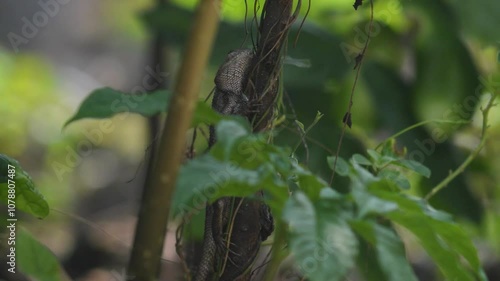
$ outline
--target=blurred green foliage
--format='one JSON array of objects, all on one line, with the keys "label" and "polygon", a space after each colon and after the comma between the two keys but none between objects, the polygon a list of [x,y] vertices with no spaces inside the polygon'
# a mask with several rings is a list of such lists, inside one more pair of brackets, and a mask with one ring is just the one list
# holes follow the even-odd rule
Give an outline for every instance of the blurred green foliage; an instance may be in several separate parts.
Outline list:
[{"label": "blurred green foliage", "polygon": [[23,170],[19,163],[15,160],[5,155],[0,154],[0,199],[5,205],[9,205],[15,208],[23,211],[41,219],[46,217],[49,213],[49,207],[43,196],[36,188],[29,174]]},{"label": "blurred green foliage", "polygon": [[27,55],[13,56],[0,50],[0,112],[2,116],[2,133],[0,137],[0,146],[3,152],[13,155],[18,155],[24,151],[28,142],[27,136],[30,129],[30,123],[33,117],[27,112],[33,112],[40,106],[57,102],[59,98],[53,91],[56,83],[54,75],[49,64],[36,56],[32,55]]},{"label": "blurred green foliage", "polygon": [[[375,26],[355,96],[352,116],[353,128],[346,136],[341,154],[346,157],[364,150],[363,146],[373,144],[396,132],[421,121],[435,118],[469,122],[470,125],[444,124],[432,124],[414,130],[398,138],[397,149],[407,149],[409,156],[427,166],[433,172],[429,180],[410,176],[412,194],[425,194],[461,163],[478,141],[481,127],[476,121],[481,103],[481,94],[500,90],[498,62],[500,33],[494,11],[500,11],[500,2],[492,0],[469,2],[436,0],[414,1],[382,0],[374,2]],[[330,172],[323,156],[335,154],[342,117],[347,109],[348,98],[354,75],[350,70],[354,65],[353,61],[366,40],[370,15],[368,1],[356,13],[352,8],[352,1],[311,1],[311,10],[299,33],[298,24],[292,28],[286,54],[293,60],[283,68],[285,96],[284,105],[289,106],[288,97],[293,104],[298,120],[305,124],[311,124],[317,110],[326,115],[308,134],[309,143],[308,148],[309,159],[305,159],[305,147],[299,147],[297,158],[328,179]],[[477,158],[470,169],[450,183],[449,187],[432,199],[433,206],[448,211],[462,219],[470,220],[480,227],[478,235],[486,235],[490,243],[499,249],[499,241],[493,233],[500,228],[500,213],[493,206],[500,203],[500,180],[494,171],[500,170],[500,144],[493,140],[499,136],[498,107],[491,111],[491,138],[485,148],[486,153]],[[222,23],[214,51],[213,59],[215,66],[228,51],[251,44],[247,30],[240,20],[253,18],[253,6],[245,11],[240,4],[233,7],[230,0],[222,9]],[[155,31],[159,31],[167,42],[182,49],[190,22],[190,12],[175,6],[166,6],[144,14],[145,22]],[[277,128],[280,132],[275,142],[293,146],[299,137],[292,122],[295,117],[288,109],[285,113],[290,121]],[[191,9],[194,1],[173,1],[185,8]],[[349,183],[339,178],[335,185],[341,190]],[[305,15],[307,0],[301,9],[301,15]]]},{"label": "blurred green foliage", "polygon": [[[355,132],[364,131],[373,136],[390,134],[423,120],[436,118],[469,120],[478,109],[478,98],[484,90],[480,88],[480,77],[489,75],[496,71],[496,62],[491,53],[483,54],[482,47],[495,46],[496,42],[475,43],[480,36],[461,27],[460,23],[473,15],[464,15],[456,12],[457,3],[449,3],[445,1],[406,1],[388,0],[375,2],[375,26],[372,32],[372,43],[366,56],[363,77],[355,97],[352,116]],[[310,67],[301,67],[291,64],[284,66],[284,88],[295,109],[298,119],[305,124],[313,121],[315,111],[326,113],[324,117],[308,136],[326,148],[331,155],[338,138],[338,126],[346,110],[353,73],[348,71],[367,38],[369,11],[368,3],[358,12],[352,11],[352,1],[340,1],[333,5],[331,1],[312,1],[313,8],[299,34],[298,25],[294,26],[290,34],[291,41],[298,35],[298,43],[288,45],[287,55],[294,59],[305,60]],[[414,160],[421,161],[433,171],[433,177],[417,186],[422,192],[426,192],[464,159],[464,151],[456,147],[453,135],[460,126],[440,124],[439,131],[446,135],[436,142],[432,134],[434,127],[420,128],[402,137],[399,145],[407,148]],[[453,182],[454,187],[446,190],[432,201],[436,206],[477,222],[481,220],[483,208],[463,175]],[[159,31],[170,44],[182,46],[190,24],[190,13],[175,6],[165,6],[145,15],[145,20],[155,31]],[[214,50],[214,60],[219,61],[229,50],[239,48],[238,39],[243,44],[245,37],[245,27],[241,24],[223,22]],[[321,157],[326,152],[319,145],[309,145],[310,167],[326,176],[329,172]],[[360,151],[364,140],[359,140],[356,135],[348,135],[341,154],[347,156]],[[286,143],[298,136],[292,125],[286,125],[277,141]],[[229,2],[222,10],[225,16],[234,13],[244,17],[239,8],[232,10]],[[298,149],[299,159],[303,159],[305,149]],[[495,29],[490,28],[487,33],[494,37]],[[475,10],[489,7],[477,5]],[[250,8],[247,17],[253,16]],[[486,66],[479,59],[486,60]]]},{"label": "blurred green foliage", "polygon": [[[430,168],[432,176],[426,179],[414,173],[398,179],[398,186],[411,187],[407,192],[415,195],[424,194],[459,165],[477,143],[481,128],[478,118],[480,105],[485,104],[478,94],[500,90],[500,42],[499,23],[500,0],[463,1],[453,0],[377,0],[374,7],[375,27],[355,95],[352,117],[353,127],[345,137],[341,156],[347,159],[354,155],[364,155],[365,151],[392,134],[421,121],[435,118],[471,121],[466,125],[429,125],[399,137],[395,147]],[[285,110],[286,121],[276,128],[279,132],[275,143],[294,147],[300,138],[294,123],[295,118],[307,126],[313,122],[318,110],[325,115],[308,133],[308,160],[305,146],[300,146],[295,155],[300,163],[307,164],[310,170],[328,179],[332,173],[325,157],[334,155],[354,76],[354,59],[365,42],[370,14],[368,0],[356,12],[352,8],[353,1],[311,0],[311,9],[304,26],[293,25],[287,50],[287,62],[283,69],[285,106],[293,105],[296,115],[289,109]],[[50,64],[37,56],[28,54],[12,55],[0,49],[0,113],[2,117],[1,152],[20,157],[32,168],[43,165],[42,172],[36,175],[44,183],[40,185],[49,201],[68,199],[70,188],[67,177],[62,181],[54,181],[52,164],[57,161],[64,162],[68,145],[73,146],[81,137],[77,132],[93,127],[90,122],[69,131],[68,135],[61,137],[59,129],[72,113],[65,104],[61,105],[63,97],[58,80]],[[431,201],[434,207],[445,210],[458,217],[472,234],[489,245],[500,255],[500,173],[500,109],[494,108],[491,113],[490,138],[481,154],[464,174],[451,182],[450,186]],[[152,9],[153,0],[107,3],[106,13],[108,24],[132,40],[144,40],[154,32],[160,32],[168,46],[181,51],[192,21],[192,9],[198,0],[173,0],[174,4]],[[254,3],[248,1],[248,10],[240,0],[223,1],[221,17],[223,21],[211,61],[212,70],[217,67],[229,50],[251,46],[251,31],[247,35],[242,19],[252,20]],[[399,243],[388,230],[380,230],[377,226],[360,223],[353,227],[372,230],[360,243],[360,251],[368,250],[367,255],[383,255],[400,252]],[[122,142],[131,139],[118,134],[107,136],[101,146],[128,148],[138,142]],[[28,153],[33,142],[46,146],[47,153],[33,157]],[[351,182],[338,176],[334,184],[338,190],[345,191]],[[371,242],[375,237],[388,246],[370,253]],[[300,15],[305,16],[308,1],[303,1]],[[200,94],[204,96],[212,90],[206,86]],[[144,122],[130,123],[126,126],[143,126]],[[46,138],[39,139],[41,132],[50,132]],[[381,176],[394,176],[394,172],[385,172]],[[366,155],[366,161],[374,160]],[[138,150],[142,156],[143,146]],[[436,137],[436,129],[441,136]]]},{"label": "blurred green foliage", "polygon": [[[405,159],[405,155],[398,155],[393,149],[393,142],[389,141],[378,151],[368,150],[369,159],[357,153],[348,161],[339,158],[335,170],[338,175],[350,178],[349,192],[342,194],[331,189],[326,182],[295,162],[288,149],[267,143],[268,136],[264,134],[250,134],[249,126],[223,120],[216,126],[218,141],[208,153],[191,160],[181,169],[172,206],[174,215],[190,216],[204,200],[212,201],[223,196],[251,196],[261,189],[269,194],[265,201],[272,208],[277,227],[286,233],[287,251],[293,254],[295,265],[303,274],[312,280],[342,280],[355,265],[365,268],[365,258],[356,259],[362,243],[369,243],[376,253],[370,270],[362,271],[367,280],[418,280],[407,260],[402,241],[393,228],[395,224],[405,228],[418,238],[419,242],[439,268],[440,272],[449,280],[486,280],[476,249],[466,232],[454,222],[449,214],[436,210],[419,197],[411,196],[403,193],[408,187],[401,183],[405,178],[404,173],[386,173],[398,169],[411,170],[426,177],[430,176],[430,171],[418,162]],[[275,236],[274,249],[283,242],[283,237]],[[288,186],[294,184],[300,187],[289,196]],[[328,162],[333,169],[333,159],[329,157]],[[381,274],[373,274],[373,267]]]}]

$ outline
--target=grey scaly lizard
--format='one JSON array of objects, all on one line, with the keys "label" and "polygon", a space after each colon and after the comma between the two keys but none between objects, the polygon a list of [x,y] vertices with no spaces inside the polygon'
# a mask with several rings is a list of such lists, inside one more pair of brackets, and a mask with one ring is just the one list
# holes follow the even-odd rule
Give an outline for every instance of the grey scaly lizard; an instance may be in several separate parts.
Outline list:
[{"label": "grey scaly lizard", "polygon": [[[239,49],[229,53],[224,62],[220,67],[214,80],[215,84],[215,91],[212,103],[212,108],[218,112],[225,115],[239,115],[244,116],[248,108],[248,99],[244,93],[246,85],[248,81],[249,67],[253,58],[253,51],[249,49]],[[221,198],[206,207],[204,240],[200,262],[195,276],[194,281],[204,281],[213,280],[216,269],[216,258],[217,250],[223,243],[221,236],[229,221],[228,215],[230,212],[231,198]],[[210,125],[210,132],[209,147],[213,146],[216,140],[214,127]]]}]

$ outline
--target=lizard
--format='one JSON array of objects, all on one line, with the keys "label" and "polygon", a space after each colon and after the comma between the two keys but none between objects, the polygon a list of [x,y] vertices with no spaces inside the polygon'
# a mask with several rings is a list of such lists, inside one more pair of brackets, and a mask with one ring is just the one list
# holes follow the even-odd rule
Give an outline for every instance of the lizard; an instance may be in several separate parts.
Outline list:
[{"label": "lizard", "polygon": [[[212,101],[212,108],[216,111],[224,115],[235,115],[246,116],[249,109],[249,100],[245,93],[246,84],[247,84],[251,65],[254,55],[253,50],[249,49],[238,49],[229,53],[223,63],[219,68],[214,80],[215,84],[215,88],[214,97]],[[219,267],[216,263],[218,257],[223,256],[230,249],[225,249],[224,241],[222,236],[226,231],[231,219],[231,214],[235,198],[227,197],[223,197],[206,206],[204,239],[200,262],[195,276],[194,281],[203,281],[214,280],[216,274]],[[259,231],[259,242],[264,240],[272,233],[273,227],[272,217],[267,206],[262,204],[260,208],[259,221],[258,223],[261,228]],[[249,265],[236,265],[237,269],[232,269],[229,273],[235,276],[242,275]],[[209,149],[213,146],[216,141],[215,130],[213,126],[210,126]],[[255,216],[255,212],[251,213],[244,209],[243,212],[248,212],[248,217]],[[238,212],[238,215],[246,219],[242,212]],[[221,278],[225,280],[224,275],[229,275],[225,271]],[[244,232],[249,232],[246,227]]]},{"label": "lizard", "polygon": [[[251,62],[254,56],[252,49],[238,49],[228,54],[225,61],[219,68],[214,80],[215,84],[215,88],[214,97],[212,101],[212,108],[216,111],[224,115],[236,115],[245,116],[248,110],[249,104],[249,100],[245,93],[246,84],[248,80]],[[215,131],[214,126],[210,126],[210,130],[209,149],[215,142]]]}]

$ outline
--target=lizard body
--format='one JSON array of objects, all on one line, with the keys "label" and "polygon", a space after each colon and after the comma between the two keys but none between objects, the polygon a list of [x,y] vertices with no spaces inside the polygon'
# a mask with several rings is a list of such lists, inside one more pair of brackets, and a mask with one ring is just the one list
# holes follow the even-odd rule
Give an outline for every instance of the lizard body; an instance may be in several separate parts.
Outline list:
[{"label": "lizard body", "polygon": [[215,91],[214,98],[212,102],[212,107],[221,114],[230,115],[245,115],[248,104],[248,99],[244,94],[249,74],[251,62],[254,56],[252,49],[239,49],[229,53],[225,61],[219,69],[214,80],[215,84]]},{"label": "lizard body", "polygon": [[[248,109],[249,101],[244,92],[248,81],[248,76],[250,69],[250,65],[254,55],[252,49],[239,49],[229,53],[226,58],[226,59],[219,69],[214,80],[215,84],[215,88],[214,97],[212,101],[212,108],[223,115],[236,115],[245,116]],[[210,133],[209,148],[215,143],[215,131],[213,126],[210,126]]]},{"label": "lizard body", "polygon": [[[229,53],[224,62],[220,67],[214,80],[215,84],[215,88],[214,97],[212,101],[212,108],[216,111],[224,115],[244,115],[248,105],[248,99],[244,93],[244,88],[248,79],[249,66],[253,57],[253,51],[249,49],[239,49]],[[229,213],[230,198],[221,198],[206,207],[204,240],[201,259],[195,276],[194,281],[206,281],[213,280],[217,268],[215,263],[217,252],[222,245],[220,238],[228,222],[227,214]],[[214,127],[210,125],[210,132],[209,147],[213,146],[216,140]]]},{"label": "lizard body", "polygon": [[[201,258],[194,281],[205,281],[216,280],[219,275],[221,280],[236,280],[245,274],[253,262],[262,241],[266,239],[272,232],[274,226],[272,217],[268,206],[258,201],[232,197],[222,197],[206,207],[204,239]],[[229,53],[224,62],[220,67],[214,80],[215,84],[215,91],[212,103],[212,108],[223,115],[232,115],[247,116],[249,105],[249,100],[245,94],[245,89],[248,82],[250,68],[254,54],[251,49],[239,49]],[[210,126],[209,148],[213,146],[216,140],[214,127]],[[237,227],[233,229],[231,237],[226,237],[232,216],[236,216],[234,222]],[[225,263],[225,268],[221,271],[221,265],[216,263],[228,254],[228,259]],[[233,215],[235,205],[243,200],[241,208]],[[231,246],[227,250],[225,239],[229,239]]]}]

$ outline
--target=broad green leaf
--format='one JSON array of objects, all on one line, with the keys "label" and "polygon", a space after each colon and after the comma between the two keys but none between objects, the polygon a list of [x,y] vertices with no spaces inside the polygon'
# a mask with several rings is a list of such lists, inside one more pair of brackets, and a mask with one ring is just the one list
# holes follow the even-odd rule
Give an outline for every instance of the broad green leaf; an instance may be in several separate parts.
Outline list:
[{"label": "broad green leaf", "polygon": [[356,184],[361,184],[363,187],[369,184],[378,180],[372,173],[365,168],[360,165],[356,163],[352,163],[352,166],[354,173],[351,174],[351,181],[356,182],[360,182]]},{"label": "broad green leaf", "polygon": [[[250,158],[243,157],[235,161],[232,158],[225,162],[215,158],[210,154],[205,154],[190,161],[181,168],[177,182],[176,190],[173,202],[173,214],[176,215],[182,212],[190,212],[195,210],[202,209],[207,201],[212,201],[223,196],[252,196],[259,190],[263,190],[267,192],[270,201],[268,202],[279,214],[288,196],[288,192],[286,180],[280,176],[286,177],[286,173],[290,173],[290,171],[282,170],[283,174],[278,172],[281,167],[279,163],[283,160],[272,162],[265,158],[259,157],[257,152],[257,156]],[[265,150],[261,153],[272,157],[273,153]],[[282,155],[276,155],[277,158],[283,159]],[[248,163],[239,162],[237,161],[248,161]]]},{"label": "broad green leaf", "polygon": [[356,263],[357,263],[357,267],[360,271],[367,281],[387,281],[385,275],[382,270],[378,261],[377,253],[375,248],[370,244],[363,239],[359,239],[359,252]]},{"label": "broad green leaf", "polygon": [[268,137],[265,133],[255,134],[250,134],[251,129],[249,123],[242,118],[232,117],[232,120],[222,120],[216,127],[217,137],[217,141],[211,149],[209,153],[216,158],[221,160],[233,162],[243,168],[252,169],[257,169],[263,165],[271,165],[276,171],[284,176],[289,175],[292,168],[289,149],[278,147],[267,142]]},{"label": "broad green leaf", "polygon": [[172,213],[177,214],[182,211],[188,211],[204,207],[205,202],[214,200],[222,196],[251,196],[259,190],[267,191],[270,205],[280,212],[285,201],[288,196],[287,181],[294,171],[299,169],[290,164],[289,150],[274,146],[266,142],[265,134],[251,134],[248,122],[238,122],[234,120],[223,120],[216,126],[217,141],[208,153],[194,159],[190,161],[181,168],[177,185]]},{"label": "broad green leaf", "polygon": [[212,109],[210,105],[203,101],[199,101],[197,105],[197,107],[194,113],[193,119],[192,126],[196,126],[200,124],[206,123],[207,124],[214,124],[218,122],[223,119],[227,118],[229,117],[223,116]]},{"label": "broad green leaf", "polygon": [[369,166],[373,164],[364,156],[360,154],[354,154],[352,157],[352,161],[353,161],[360,165],[365,165]]},{"label": "broad green leaf", "polygon": [[294,172],[297,179],[297,182],[302,192],[306,194],[310,200],[315,201],[319,198],[321,191],[322,193],[325,189],[332,190],[324,180],[315,175],[310,171],[303,168],[300,165],[296,164],[294,166]]},{"label": "broad green leaf", "polygon": [[395,161],[397,161],[397,159],[391,156],[387,155],[382,155],[377,152],[377,151],[370,149],[368,149],[367,152],[369,155],[373,160],[374,165],[378,168],[383,168],[391,163]]},{"label": "broad green leaf", "polygon": [[469,269],[462,265],[461,258],[463,257],[468,263],[478,279],[482,271],[477,252],[471,240],[463,230],[459,226],[452,222],[450,216],[444,213],[434,210],[421,200],[409,198],[400,194],[377,191],[371,191],[384,200],[392,201],[398,204],[398,209],[392,212],[386,213],[384,216],[406,228],[419,238],[421,244],[427,252],[436,263],[445,277],[450,280],[474,280]]},{"label": "broad green leaf", "polygon": [[[230,160],[232,151],[233,151],[239,148],[241,151],[242,147],[236,147],[239,139],[249,135],[251,130],[248,125],[244,126],[240,123],[238,123],[232,120],[224,120],[217,124],[215,129],[216,131],[217,141],[214,147],[211,148],[211,154],[218,158],[222,160]],[[260,149],[254,146],[249,148],[248,147],[249,151],[244,151],[245,155],[246,154],[258,153]],[[251,143],[257,146],[261,146],[257,140]]]},{"label": "broad green leaf", "polygon": [[400,189],[406,190],[410,189],[411,186],[409,181],[408,180],[401,172],[393,170],[385,169],[378,173],[378,176],[386,179],[392,182]]},{"label": "broad green leaf", "polygon": [[[390,219],[406,228],[419,238],[420,243],[435,262],[445,277],[450,280],[474,280],[470,273],[461,263],[459,254],[452,248],[448,241],[443,241],[443,237],[437,233],[434,232],[435,228],[430,226],[428,221],[423,218],[422,214],[413,212],[404,214],[402,213],[394,213],[387,215]],[[447,230],[451,231],[450,227],[445,229],[445,232]]]},{"label": "broad green leaf", "polygon": [[430,218],[437,220],[446,222],[453,223],[453,218],[450,214],[437,210],[433,208],[424,200],[420,198],[412,196],[405,195],[400,193],[390,192],[385,191],[381,189],[375,184],[374,184],[369,187],[369,191],[379,197],[383,199],[397,203],[400,208],[403,206],[403,210],[415,212],[421,212]]},{"label": "broad green leaf", "polygon": [[86,118],[109,118],[119,113],[137,113],[147,117],[153,116],[166,111],[169,97],[169,93],[163,90],[153,92],[149,94],[144,93],[140,95],[133,95],[125,93],[109,88],[102,88],[94,91],[82,102],[76,114],[67,121],[63,127],[75,121]]},{"label": "broad green leaf", "polygon": [[355,221],[350,224],[358,235],[362,237],[375,249],[378,263],[382,272],[384,273],[386,281],[400,281],[404,276],[404,280],[413,281],[418,281],[407,259],[403,244],[401,240],[393,230],[387,228],[369,221]]},{"label": "broad green leaf", "polygon": [[331,156],[327,157],[328,166],[333,170],[335,167],[335,172],[341,176],[348,176],[349,174],[349,164],[343,158],[339,157],[338,158],[336,164],[336,165],[334,168],[336,156]]},{"label": "broad green leaf", "polygon": [[324,280],[332,281],[341,280],[354,265],[356,256],[358,252],[358,240],[345,220],[349,217],[341,207],[341,204],[333,204],[333,200],[321,200],[314,204],[301,192],[297,192],[287,201],[283,214],[283,218],[289,225],[289,247],[295,259],[296,264],[300,271],[312,280],[320,281]]},{"label": "broad green leaf", "polygon": [[204,155],[188,162],[188,163],[181,168],[177,182],[175,195],[173,202],[173,214],[176,215],[183,211],[190,211],[195,210],[192,208],[200,209],[204,207],[206,202],[215,200],[217,196],[227,195],[238,196],[250,196],[263,187],[266,177],[262,174],[266,171],[246,170],[228,162],[222,162],[209,155]]},{"label": "broad green leaf", "polygon": [[320,198],[330,200],[336,200],[347,199],[347,197],[338,192],[333,189],[329,187],[324,187],[320,192]]},{"label": "broad green leaf", "polygon": [[431,173],[430,169],[418,162],[413,160],[408,160],[404,159],[394,164],[400,164],[400,165],[418,173],[419,174],[427,178],[429,178],[431,174]]},{"label": "broad green leaf", "polygon": [[363,218],[368,215],[371,214],[379,215],[385,213],[396,210],[399,207],[396,203],[389,201],[381,199],[362,189],[357,189],[352,189],[352,195],[357,205],[358,211],[358,218]]},{"label": "broad green leaf", "polygon": [[62,269],[57,259],[52,252],[34,238],[25,230],[21,228],[17,233],[16,252],[19,270],[24,273],[41,281],[57,281],[64,280],[63,277]]},{"label": "broad green leaf", "polygon": [[367,152],[370,157],[375,161],[373,162],[379,162],[381,157],[383,156],[376,151],[372,149],[368,149]]},{"label": "broad green leaf", "polygon": [[[49,206],[42,194],[37,190],[30,176],[22,168],[17,161],[5,155],[0,154],[0,200],[3,201],[6,205],[15,204],[15,208],[33,215],[38,218],[45,218],[49,213]],[[10,191],[15,191],[15,196]]]}]

